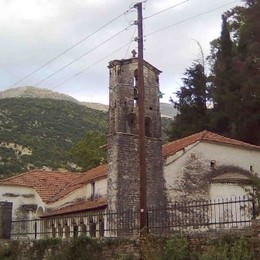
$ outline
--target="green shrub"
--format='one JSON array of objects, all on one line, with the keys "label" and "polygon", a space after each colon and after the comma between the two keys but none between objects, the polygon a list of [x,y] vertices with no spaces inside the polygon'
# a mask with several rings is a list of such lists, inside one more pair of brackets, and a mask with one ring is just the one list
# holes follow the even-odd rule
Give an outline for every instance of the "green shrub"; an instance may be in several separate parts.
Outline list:
[{"label": "green shrub", "polygon": [[249,242],[247,238],[243,237],[237,238],[233,236],[224,236],[217,240],[213,240],[213,242],[211,246],[209,246],[207,250],[203,254],[199,255],[198,259],[201,260],[251,260],[255,259],[252,247]]},{"label": "green shrub", "polygon": [[162,255],[162,260],[186,260],[190,259],[189,244],[187,238],[183,236],[172,236],[166,243],[166,250],[163,256]]},{"label": "green shrub", "polygon": [[60,251],[61,252],[56,252],[56,253],[49,256],[48,260],[76,260],[74,259],[81,260],[91,260],[100,259],[100,251],[102,250],[102,246],[100,244],[98,240],[95,240],[85,236],[81,236],[77,238],[76,238],[65,243],[63,245]]}]

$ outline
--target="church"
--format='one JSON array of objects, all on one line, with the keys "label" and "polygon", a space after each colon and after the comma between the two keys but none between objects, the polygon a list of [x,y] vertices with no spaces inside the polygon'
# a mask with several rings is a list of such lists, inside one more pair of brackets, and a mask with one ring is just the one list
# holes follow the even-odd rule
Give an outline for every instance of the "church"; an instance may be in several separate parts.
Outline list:
[{"label": "church", "polygon": [[[11,205],[10,214],[13,221],[36,220],[42,221],[37,225],[33,222],[33,237],[41,229],[43,220],[45,227],[54,236],[59,235],[65,237],[89,229],[90,235],[94,222],[95,229],[99,228],[99,236],[110,235],[119,235],[118,230],[109,230],[109,225],[116,220],[105,212],[140,212],[140,188],[137,117],[138,113],[138,79],[137,72],[138,64],[137,57],[123,60],[114,60],[109,63],[109,108],[108,131],[108,163],[95,168],[83,173],[76,173],[35,170],[5,179],[0,181],[0,213],[6,205]],[[162,209],[170,208],[177,203],[182,206],[186,203],[203,202],[203,217],[211,206],[204,202],[213,201],[234,200],[242,198],[247,198],[252,190],[251,176],[260,175],[260,147],[219,135],[205,130],[187,137],[162,145],[161,134],[161,123],[159,95],[159,74],[162,72],[144,60],[144,83],[145,139],[147,208]],[[127,228],[131,225],[138,225],[138,217],[133,217],[133,224],[126,215],[127,221],[117,219],[116,227]],[[168,216],[168,210],[166,215],[161,215],[155,226],[170,219],[177,219],[177,217]],[[246,205],[243,215],[248,215],[251,208]],[[238,211],[238,204],[231,204],[232,210]],[[185,219],[183,209],[178,218]],[[193,212],[185,215],[194,216]],[[213,219],[215,224],[220,220]],[[87,214],[92,214],[87,220]],[[187,223],[192,221],[188,218]]]}]

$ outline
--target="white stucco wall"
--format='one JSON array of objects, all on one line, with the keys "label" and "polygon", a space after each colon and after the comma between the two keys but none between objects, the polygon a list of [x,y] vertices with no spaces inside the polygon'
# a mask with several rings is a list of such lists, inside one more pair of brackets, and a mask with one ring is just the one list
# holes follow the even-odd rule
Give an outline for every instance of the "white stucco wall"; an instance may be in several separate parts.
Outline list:
[{"label": "white stucco wall", "polygon": [[47,208],[50,209],[56,209],[74,203],[83,199],[85,200],[86,198],[86,186],[83,186],[63,197],[58,200],[47,204]]},{"label": "white stucco wall", "polygon": [[106,197],[107,195],[107,178],[103,178],[105,179],[101,179],[97,181],[96,180],[95,189],[95,196],[98,197]]},{"label": "white stucco wall", "polygon": [[242,197],[248,195],[247,191],[244,189],[251,189],[251,187],[249,186],[244,186],[244,188],[234,183],[212,183],[210,187],[210,199],[213,200],[220,200],[228,198],[235,199],[233,198]]},{"label": "white stucco wall", "polygon": [[191,145],[173,156],[166,159],[164,166],[164,171],[165,183],[168,200],[170,202],[186,200],[207,200],[219,197],[223,198],[226,196],[241,196],[245,195],[245,190],[236,184],[211,184],[211,175],[213,171],[211,162],[214,162],[214,166],[216,169],[222,167],[238,167],[249,172],[252,168],[254,173],[260,174],[260,152],[225,145],[203,142],[198,142],[198,143]]},{"label": "white stucco wall", "polygon": [[[47,204],[47,207],[51,209],[55,209],[63,207],[67,205],[69,205],[78,201],[85,200],[91,200],[92,198],[92,183],[88,183],[70,193],[66,196],[57,201],[50,203]],[[104,178],[95,181],[95,191],[94,198],[103,197],[107,196],[106,195],[107,187],[107,182],[106,178]]]},{"label": "white stucco wall", "polygon": [[[44,211],[45,207],[45,204],[39,196],[35,191],[34,189],[26,187],[2,186],[0,186],[0,201],[5,201],[12,202],[13,204],[12,213],[12,217],[14,220],[20,217],[21,215],[20,206],[23,205],[34,204],[38,205],[38,209],[40,207],[42,207]],[[34,218],[36,212],[32,213],[28,212],[27,218]]]},{"label": "white stucco wall", "polygon": [[224,145],[215,144],[211,143],[201,142],[198,146],[194,147],[196,152],[196,150],[200,151],[204,151],[205,156],[209,160],[216,160],[216,166],[219,164],[231,165],[238,166],[246,170],[250,171],[250,166],[252,166],[254,172],[260,174],[260,151],[252,150]]}]

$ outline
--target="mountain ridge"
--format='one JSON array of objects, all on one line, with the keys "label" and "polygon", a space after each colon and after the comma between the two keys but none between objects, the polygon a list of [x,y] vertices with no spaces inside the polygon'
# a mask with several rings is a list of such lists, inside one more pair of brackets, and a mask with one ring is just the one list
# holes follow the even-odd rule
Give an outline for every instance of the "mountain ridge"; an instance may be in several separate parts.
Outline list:
[{"label": "mountain ridge", "polygon": [[[65,100],[73,102],[79,104],[83,105],[89,108],[94,109],[105,112],[109,111],[108,110],[108,105],[100,103],[93,102],[79,101],[76,99],[68,95],[61,93],[45,88],[39,88],[31,86],[22,86],[24,87],[20,87],[8,89],[0,92],[0,99],[11,98],[48,98],[58,100]],[[177,113],[176,109],[174,108],[172,104],[164,103],[160,103],[160,108],[162,117],[173,118]]]}]

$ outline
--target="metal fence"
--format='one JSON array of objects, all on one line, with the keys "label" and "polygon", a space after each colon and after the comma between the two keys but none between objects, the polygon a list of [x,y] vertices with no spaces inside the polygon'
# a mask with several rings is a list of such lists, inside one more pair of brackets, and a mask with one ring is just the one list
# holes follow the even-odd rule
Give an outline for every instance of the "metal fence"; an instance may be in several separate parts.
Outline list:
[{"label": "metal fence", "polygon": [[[256,217],[255,210],[255,201],[251,198],[246,196],[237,198],[206,201],[182,202],[184,203],[177,202],[164,211],[159,211],[155,208],[149,210],[148,225],[152,230],[160,229],[160,232],[165,232],[165,233],[177,231],[203,231],[224,229],[237,228],[243,228],[251,225],[251,220]],[[162,219],[168,219],[164,223],[160,221]]]},{"label": "metal fence", "polygon": [[[165,209],[161,209],[154,207],[148,208],[147,219],[149,232],[157,234],[180,232],[204,231],[247,227],[251,225],[251,221],[255,216],[255,204],[253,199],[249,197],[239,197],[231,199],[209,201],[177,202]],[[62,216],[58,216],[31,220],[17,220],[12,222],[12,228],[11,237],[17,239],[29,238],[36,239],[50,237],[59,237],[63,238],[76,237],[80,235],[86,235],[92,237],[111,237],[129,235],[139,235],[139,213],[130,209],[120,212],[114,212],[106,210]]]}]

